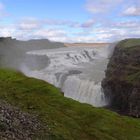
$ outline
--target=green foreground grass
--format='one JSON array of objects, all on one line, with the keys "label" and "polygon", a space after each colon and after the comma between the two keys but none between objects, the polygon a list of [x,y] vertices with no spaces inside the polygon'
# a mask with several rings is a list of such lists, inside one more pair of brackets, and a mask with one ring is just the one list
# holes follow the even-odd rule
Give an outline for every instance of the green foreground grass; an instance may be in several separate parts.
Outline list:
[{"label": "green foreground grass", "polygon": [[[13,71],[9,70],[0,69],[0,99],[6,101],[12,105],[19,107],[22,110],[34,114],[38,115],[39,120],[46,126],[46,132],[38,134],[41,140],[48,140],[46,139],[55,140],[59,139],[62,140],[120,140],[140,140],[140,120],[122,116],[102,108],[95,108],[91,106],[86,104],[82,104],[73,100],[63,97],[62,93],[58,89],[51,85],[43,81],[32,78],[29,78],[18,72]],[[44,135],[49,132],[50,137]]]}]

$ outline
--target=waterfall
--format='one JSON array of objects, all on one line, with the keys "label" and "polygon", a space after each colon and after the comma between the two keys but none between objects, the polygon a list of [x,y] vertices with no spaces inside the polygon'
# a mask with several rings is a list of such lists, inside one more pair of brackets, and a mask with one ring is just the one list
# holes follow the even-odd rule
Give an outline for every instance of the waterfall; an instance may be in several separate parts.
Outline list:
[{"label": "waterfall", "polygon": [[[32,70],[25,64],[27,63],[23,63],[21,68],[24,73],[28,76],[33,77],[44,80],[54,85],[59,88],[64,92],[64,97],[68,97],[81,102],[90,104],[96,107],[99,107],[107,105],[107,102],[101,87],[101,82],[104,77],[105,73],[104,72],[106,68],[108,60],[109,51],[108,47],[77,47],[69,47],[65,48],[53,49],[41,50],[37,50],[29,52],[27,52],[27,55],[34,56],[42,56],[46,55],[46,61],[48,62],[45,68],[37,70]],[[28,65],[30,61],[29,59],[28,63]]]},{"label": "waterfall", "polygon": [[65,82],[63,87],[62,90],[65,94],[65,97],[68,97],[84,103],[88,103],[94,106],[98,107],[105,106],[106,104],[106,100],[101,88],[101,82],[97,83],[96,83],[93,81],[91,81],[87,79],[83,80],[85,79],[80,79],[79,77],[75,76],[69,76]]}]

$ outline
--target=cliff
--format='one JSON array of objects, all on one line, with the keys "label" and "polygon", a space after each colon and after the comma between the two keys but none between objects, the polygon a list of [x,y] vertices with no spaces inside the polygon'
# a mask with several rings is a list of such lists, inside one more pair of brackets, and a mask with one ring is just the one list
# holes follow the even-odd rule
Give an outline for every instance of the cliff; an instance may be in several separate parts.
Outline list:
[{"label": "cliff", "polygon": [[140,117],[140,39],[127,39],[118,43],[116,46],[113,54],[108,65],[106,73],[106,77],[103,81],[102,84],[104,92],[106,96],[109,101],[109,107],[117,112],[136,117]]}]

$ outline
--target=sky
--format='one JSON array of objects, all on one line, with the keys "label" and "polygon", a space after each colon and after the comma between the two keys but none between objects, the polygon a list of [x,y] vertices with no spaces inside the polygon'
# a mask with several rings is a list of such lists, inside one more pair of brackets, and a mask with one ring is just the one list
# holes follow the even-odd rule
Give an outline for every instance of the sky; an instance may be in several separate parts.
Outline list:
[{"label": "sky", "polygon": [[140,0],[12,0],[0,0],[0,37],[8,37],[10,36],[19,40],[40,39],[49,39],[53,41],[68,42],[112,42],[120,40],[126,38],[136,38],[140,37]]}]

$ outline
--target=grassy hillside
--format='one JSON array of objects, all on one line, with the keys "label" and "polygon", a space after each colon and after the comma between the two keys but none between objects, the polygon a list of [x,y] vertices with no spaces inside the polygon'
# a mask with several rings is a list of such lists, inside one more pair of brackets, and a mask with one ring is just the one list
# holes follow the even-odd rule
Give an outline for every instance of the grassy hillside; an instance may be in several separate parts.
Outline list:
[{"label": "grassy hillside", "polygon": [[0,69],[0,99],[5,101],[12,105],[17,107],[24,111],[38,116],[38,118],[44,126],[44,133],[40,133],[36,134],[42,140],[48,140],[46,139],[54,140],[58,140],[56,139],[63,140],[140,140],[140,120],[127,117],[124,117],[110,111],[100,108],[95,108],[89,105],[80,103],[67,98],[63,97],[62,93],[58,89],[47,83],[43,81],[37,80],[32,78],[28,78],[18,72],[15,72],[10,70]]}]

